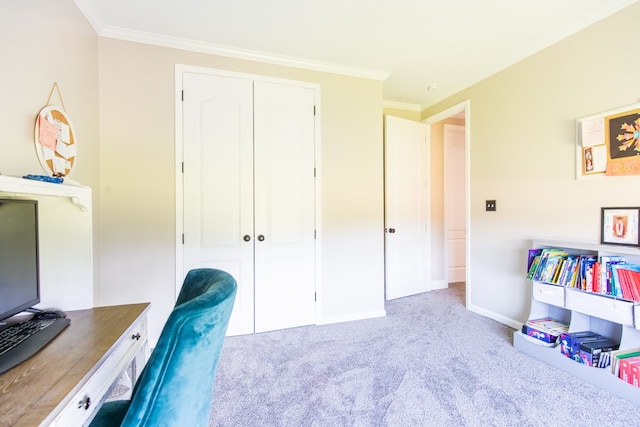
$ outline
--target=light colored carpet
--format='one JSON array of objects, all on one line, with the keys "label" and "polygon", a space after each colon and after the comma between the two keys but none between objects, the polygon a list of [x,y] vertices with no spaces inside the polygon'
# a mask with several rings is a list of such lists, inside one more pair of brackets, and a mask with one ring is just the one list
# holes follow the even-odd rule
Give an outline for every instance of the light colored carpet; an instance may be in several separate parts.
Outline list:
[{"label": "light colored carpet", "polygon": [[640,408],[592,385],[520,353],[512,345],[513,329],[464,309],[464,284],[458,284],[449,288],[387,302],[387,317],[330,325],[304,327],[246,336],[228,337],[225,341],[218,370],[210,426],[222,427],[277,426],[555,426],[640,426]]}]

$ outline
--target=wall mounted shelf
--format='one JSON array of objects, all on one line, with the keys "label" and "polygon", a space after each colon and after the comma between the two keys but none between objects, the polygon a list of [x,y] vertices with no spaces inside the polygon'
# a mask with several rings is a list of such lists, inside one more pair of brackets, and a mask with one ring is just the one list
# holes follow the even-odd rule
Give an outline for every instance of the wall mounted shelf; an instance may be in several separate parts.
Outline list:
[{"label": "wall mounted shelf", "polygon": [[6,193],[18,195],[32,195],[69,197],[81,210],[91,212],[91,188],[74,183],[67,182],[59,184],[27,179],[20,177],[6,176],[0,175],[0,193]]}]

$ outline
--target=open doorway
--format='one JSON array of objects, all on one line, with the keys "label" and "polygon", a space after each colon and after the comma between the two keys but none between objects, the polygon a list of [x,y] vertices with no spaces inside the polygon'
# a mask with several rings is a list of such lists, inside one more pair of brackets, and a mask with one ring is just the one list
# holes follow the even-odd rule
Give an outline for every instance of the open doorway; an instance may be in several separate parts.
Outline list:
[{"label": "open doorway", "polygon": [[433,228],[431,245],[432,261],[432,281],[442,281],[443,288],[453,284],[457,286],[464,284],[467,306],[470,300],[469,263],[469,145],[470,141],[469,118],[470,112],[468,100],[424,120],[429,127],[429,135],[432,158],[432,200],[431,221]]}]

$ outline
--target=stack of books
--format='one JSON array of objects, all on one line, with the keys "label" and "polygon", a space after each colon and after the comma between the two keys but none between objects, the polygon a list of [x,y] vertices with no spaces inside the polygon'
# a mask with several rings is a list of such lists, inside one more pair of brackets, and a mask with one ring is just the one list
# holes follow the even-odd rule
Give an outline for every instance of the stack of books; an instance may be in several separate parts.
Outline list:
[{"label": "stack of books", "polygon": [[526,338],[537,344],[549,347],[555,347],[561,334],[568,331],[568,324],[558,320],[548,317],[545,318],[530,320],[525,323],[522,327],[522,332]]},{"label": "stack of books", "polygon": [[636,387],[640,387],[640,348],[635,348],[633,349],[628,349],[611,352],[611,365],[612,373],[626,382]]}]

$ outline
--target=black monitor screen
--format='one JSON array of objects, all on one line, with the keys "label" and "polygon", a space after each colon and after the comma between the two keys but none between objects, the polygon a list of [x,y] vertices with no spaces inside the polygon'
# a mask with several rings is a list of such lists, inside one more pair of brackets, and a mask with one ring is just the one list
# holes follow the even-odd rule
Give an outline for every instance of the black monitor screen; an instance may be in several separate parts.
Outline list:
[{"label": "black monitor screen", "polygon": [[36,200],[0,199],[0,319],[4,319],[25,310],[40,302],[38,256],[38,206]]}]

